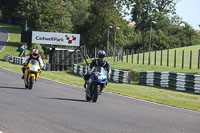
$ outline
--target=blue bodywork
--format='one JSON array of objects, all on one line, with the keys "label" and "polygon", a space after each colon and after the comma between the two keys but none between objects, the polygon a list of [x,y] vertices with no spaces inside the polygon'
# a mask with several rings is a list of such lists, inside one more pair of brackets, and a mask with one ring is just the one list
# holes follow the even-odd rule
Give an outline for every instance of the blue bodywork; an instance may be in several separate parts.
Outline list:
[{"label": "blue bodywork", "polygon": [[94,68],[94,69],[92,73],[91,78],[93,83],[102,84],[104,84],[105,85],[107,81],[107,73],[103,67],[98,67]]}]

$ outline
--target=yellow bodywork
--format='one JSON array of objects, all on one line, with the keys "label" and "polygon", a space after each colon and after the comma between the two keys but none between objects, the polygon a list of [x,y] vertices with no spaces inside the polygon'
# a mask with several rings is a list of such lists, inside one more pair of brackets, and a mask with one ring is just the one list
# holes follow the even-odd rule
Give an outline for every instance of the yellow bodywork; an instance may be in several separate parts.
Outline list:
[{"label": "yellow bodywork", "polygon": [[36,60],[30,60],[25,70],[25,79],[24,77],[25,87],[31,89],[32,89],[33,84],[36,82],[41,72],[39,62]]}]

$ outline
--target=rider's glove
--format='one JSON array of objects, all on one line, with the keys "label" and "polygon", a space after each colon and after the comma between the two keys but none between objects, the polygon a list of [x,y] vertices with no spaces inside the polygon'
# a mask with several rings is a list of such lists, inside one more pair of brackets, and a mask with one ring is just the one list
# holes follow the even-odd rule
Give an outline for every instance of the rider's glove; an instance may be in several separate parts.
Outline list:
[{"label": "rider's glove", "polygon": [[91,75],[92,71],[88,70],[87,73],[87,74]]},{"label": "rider's glove", "polygon": [[110,80],[110,75],[107,75],[108,80]]}]

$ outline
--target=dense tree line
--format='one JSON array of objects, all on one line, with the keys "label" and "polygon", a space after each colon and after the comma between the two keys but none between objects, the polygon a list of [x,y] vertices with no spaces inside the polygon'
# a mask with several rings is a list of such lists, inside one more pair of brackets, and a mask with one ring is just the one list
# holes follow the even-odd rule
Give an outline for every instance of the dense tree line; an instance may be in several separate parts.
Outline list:
[{"label": "dense tree line", "polygon": [[[17,21],[23,23],[27,21],[28,25],[32,30],[68,33],[76,33],[81,34],[82,44],[90,47],[98,46],[100,48],[104,48],[108,45],[113,47],[115,31],[117,35],[116,39],[117,43],[117,46],[122,46],[127,48],[142,49],[148,49],[150,41],[150,33],[152,40],[152,49],[163,49],[187,46],[200,44],[200,38],[198,34],[190,25],[183,21],[181,19],[176,13],[175,6],[177,0],[0,0],[0,17],[7,20]],[[124,9],[131,9],[131,21],[136,24],[133,26],[128,26],[129,22],[123,17],[129,13]],[[108,29],[110,38],[108,43]],[[108,27],[112,25],[112,29]],[[116,27],[120,27],[117,31]]]}]

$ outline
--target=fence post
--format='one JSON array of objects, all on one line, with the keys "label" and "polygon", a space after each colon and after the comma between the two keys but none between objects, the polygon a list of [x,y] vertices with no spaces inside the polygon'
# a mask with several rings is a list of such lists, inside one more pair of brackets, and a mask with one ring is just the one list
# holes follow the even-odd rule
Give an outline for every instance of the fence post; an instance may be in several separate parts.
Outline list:
[{"label": "fence post", "polygon": [[198,64],[197,68],[199,69],[200,65],[200,49],[198,52]]},{"label": "fence post", "polygon": [[176,49],[174,52],[174,68],[176,68]]},{"label": "fence post", "polygon": [[160,62],[160,66],[162,66],[162,49],[161,51],[161,57]]},{"label": "fence post", "polygon": [[134,51],[133,49],[131,50],[132,58],[131,63],[133,64]]},{"label": "fence post", "polygon": [[116,51],[117,61],[118,63],[119,59],[119,51]]},{"label": "fence post", "polygon": [[182,52],[182,70],[184,67],[184,49]]},{"label": "fence post", "polygon": [[127,48],[126,53],[126,61],[128,64],[128,56],[129,52]]},{"label": "fence post", "polygon": [[143,65],[144,65],[145,53],[144,48],[143,51]]},{"label": "fence post", "polygon": [[192,49],[190,52],[190,64],[189,69],[191,69],[192,65]]},{"label": "fence post", "polygon": [[154,65],[156,65],[156,49],[155,51],[155,56],[154,61]]},{"label": "fence post", "polygon": [[119,48],[118,53],[118,61],[120,61],[121,57],[120,58],[121,48]]},{"label": "fence post", "polygon": [[137,62],[138,65],[139,63],[139,54],[140,50],[138,50]]},{"label": "fence post", "polygon": [[124,50],[122,48],[122,54],[121,59],[123,63],[123,56]]},{"label": "fence post", "polygon": [[167,66],[169,66],[169,48],[167,51]]}]

